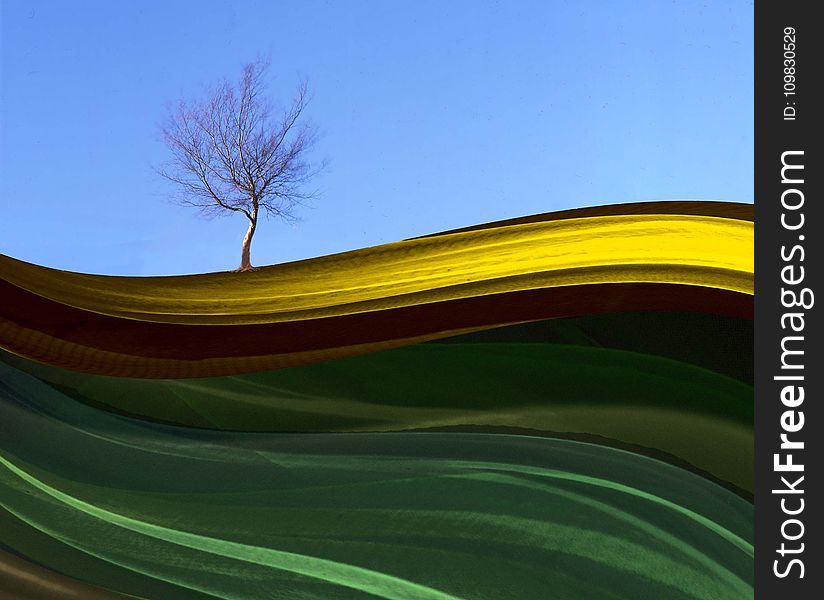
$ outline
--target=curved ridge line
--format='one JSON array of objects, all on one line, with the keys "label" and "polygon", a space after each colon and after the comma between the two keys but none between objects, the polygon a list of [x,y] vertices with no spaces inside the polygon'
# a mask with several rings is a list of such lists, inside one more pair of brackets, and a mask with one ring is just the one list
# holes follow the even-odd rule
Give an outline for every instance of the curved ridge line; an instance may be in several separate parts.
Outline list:
[{"label": "curved ridge line", "polygon": [[554,221],[575,218],[621,215],[656,214],[670,214],[704,216],[710,216],[747,221],[754,221],[754,204],[704,199],[670,199],[668,200],[631,202],[614,204],[606,204],[554,211],[494,221],[482,224],[473,225],[415,237],[408,239],[416,239],[518,224],[547,221]]},{"label": "curved ridge line", "polygon": [[[0,454],[0,462],[19,478],[56,500],[91,516],[128,530],[174,544],[200,551],[263,566],[284,570],[395,600],[462,600],[457,597],[429,587],[394,576],[349,564],[307,555],[238,543],[173,529],[134,519],[81,500],[52,487],[21,469]],[[299,563],[309,563],[308,567]]]},{"label": "curved ridge line", "polygon": [[691,510],[659,496],[630,486],[591,476],[571,474],[559,470],[510,465],[499,463],[471,463],[467,462],[465,466],[471,469],[521,473],[546,478],[564,480],[608,489],[640,498],[668,508],[683,515],[715,533],[750,556],[753,556],[753,545],[734,533],[710,519]]},{"label": "curved ridge line", "polygon": [[716,573],[720,579],[729,581],[738,592],[746,592],[753,588],[731,571],[696,548],[691,544],[657,526],[622,509],[589,497],[574,491],[569,491],[559,487],[524,480],[505,473],[454,474],[453,477],[477,479],[508,485],[528,487],[536,487],[543,492],[559,496],[590,507],[600,512],[622,521],[645,532],[665,544],[679,549],[705,568]]},{"label": "curved ridge line", "polygon": [[[58,271],[5,258],[0,265],[7,281],[42,296],[85,309],[133,318],[138,315],[204,313],[219,315],[251,315],[262,313],[261,304],[268,303],[265,312],[321,310],[364,301],[384,301],[407,294],[434,291],[472,282],[484,282],[498,278],[559,271],[569,269],[652,263],[690,268],[705,268],[752,273],[752,223],[712,217],[643,215],[600,217],[518,225],[391,244],[266,268],[244,277],[215,274],[158,278],[108,277]],[[223,297],[204,297],[219,284],[223,287]],[[232,290],[224,289],[230,281]]]}]

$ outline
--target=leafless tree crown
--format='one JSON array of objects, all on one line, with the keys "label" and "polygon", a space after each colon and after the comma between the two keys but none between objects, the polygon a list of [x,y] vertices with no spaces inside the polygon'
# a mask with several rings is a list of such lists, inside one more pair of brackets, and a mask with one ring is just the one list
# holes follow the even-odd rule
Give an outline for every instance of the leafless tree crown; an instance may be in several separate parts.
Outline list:
[{"label": "leafless tree crown", "polygon": [[207,216],[229,211],[243,213],[254,225],[262,209],[269,215],[291,221],[295,220],[294,207],[315,194],[304,190],[304,186],[315,172],[305,156],[315,141],[315,129],[300,120],[308,101],[307,84],[302,80],[290,105],[277,115],[270,101],[264,97],[263,77],[268,67],[268,61],[259,60],[245,66],[238,83],[223,81],[201,102],[181,101],[170,113],[161,129],[162,137],[171,151],[172,158],[160,171],[161,175],[179,186],[178,203],[201,209]]}]

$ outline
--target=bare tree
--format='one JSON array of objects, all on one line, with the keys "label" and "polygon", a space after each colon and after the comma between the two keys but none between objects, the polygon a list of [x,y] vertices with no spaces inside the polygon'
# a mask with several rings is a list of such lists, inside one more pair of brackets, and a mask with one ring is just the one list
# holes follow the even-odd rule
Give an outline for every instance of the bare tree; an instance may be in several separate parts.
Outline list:
[{"label": "bare tree", "polygon": [[275,116],[272,102],[264,97],[264,78],[269,62],[260,59],[244,66],[240,79],[236,84],[226,80],[210,91],[204,100],[197,102],[180,101],[161,128],[162,137],[171,151],[172,159],[159,171],[162,176],[176,184],[180,193],[176,199],[180,204],[197,207],[206,215],[241,213],[248,219],[249,225],[242,244],[241,261],[237,271],[253,270],[250,257],[251,243],[262,213],[291,222],[296,220],[294,208],[315,194],[304,191],[304,186],[315,172],[306,157],[316,138],[315,129],[300,120],[308,101],[307,84],[301,82],[290,105]]}]

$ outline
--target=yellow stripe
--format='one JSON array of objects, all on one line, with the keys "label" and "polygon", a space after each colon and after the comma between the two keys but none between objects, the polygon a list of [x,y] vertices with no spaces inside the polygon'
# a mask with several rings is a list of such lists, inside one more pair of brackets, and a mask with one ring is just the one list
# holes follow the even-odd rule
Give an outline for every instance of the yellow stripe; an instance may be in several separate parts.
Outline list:
[{"label": "yellow stripe", "polygon": [[628,215],[584,218],[516,225],[405,241],[308,260],[267,267],[252,273],[221,273],[168,277],[114,277],[58,271],[0,256],[0,276],[18,286],[58,302],[102,314],[156,322],[219,324],[270,323],[340,315],[497,293],[553,286],[599,283],[654,282],[706,286],[753,294],[753,223],[718,217],[667,215]]}]

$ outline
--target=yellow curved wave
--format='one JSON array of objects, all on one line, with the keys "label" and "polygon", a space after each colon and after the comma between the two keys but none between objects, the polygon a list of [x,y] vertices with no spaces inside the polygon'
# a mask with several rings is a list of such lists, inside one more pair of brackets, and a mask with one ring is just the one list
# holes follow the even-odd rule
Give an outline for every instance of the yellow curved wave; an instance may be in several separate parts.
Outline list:
[{"label": "yellow curved wave", "polygon": [[753,223],[735,219],[695,215],[645,214],[579,218],[513,225],[403,241],[365,249],[269,267],[245,274],[223,273],[167,277],[115,277],[59,271],[0,256],[0,277],[19,287],[49,299],[92,312],[131,319],[184,324],[239,324],[272,323],[337,316],[506,292],[558,286],[603,283],[668,283],[710,287],[753,295]]}]

